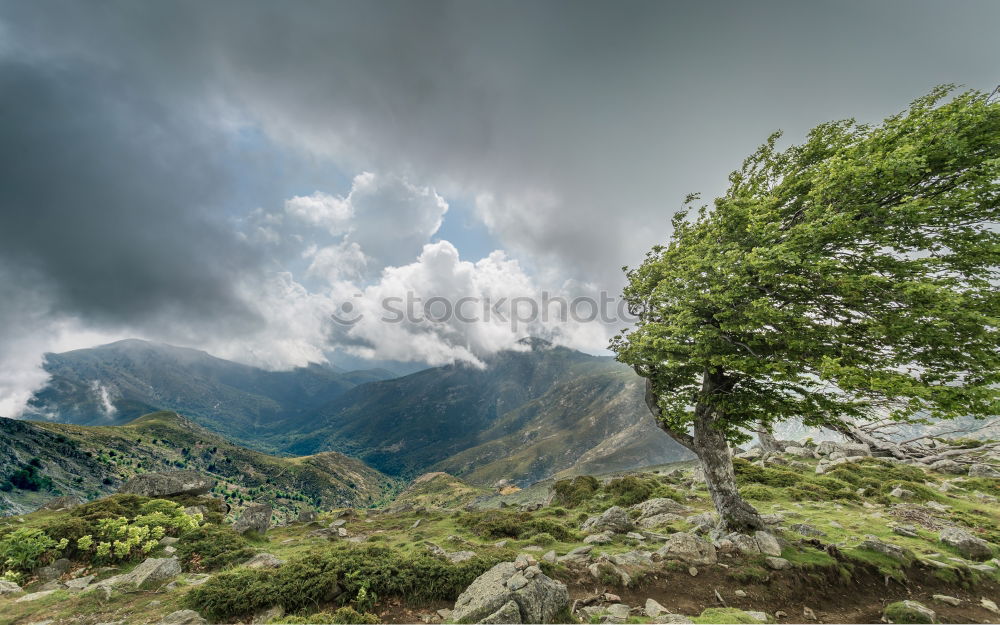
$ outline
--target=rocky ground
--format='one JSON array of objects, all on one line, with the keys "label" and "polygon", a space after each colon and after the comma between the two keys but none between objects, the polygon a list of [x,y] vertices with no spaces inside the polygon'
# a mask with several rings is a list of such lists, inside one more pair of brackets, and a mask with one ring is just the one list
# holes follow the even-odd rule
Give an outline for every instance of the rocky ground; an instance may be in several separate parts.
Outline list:
[{"label": "rocky ground", "polygon": [[505,483],[489,494],[444,474],[426,475],[383,509],[301,510],[298,519],[272,526],[272,511],[262,504],[227,516],[204,485],[169,477],[123,488],[130,492],[81,506],[69,500],[28,515],[2,520],[0,545],[18,529],[37,528],[57,539],[89,530],[95,519],[147,509],[150,497],[178,501],[202,526],[167,532],[146,554],[110,564],[70,546],[46,552],[32,570],[8,574],[14,581],[0,582],[0,624],[58,623],[349,622],[634,622],[675,623],[1000,622],[1000,499],[996,451],[971,447],[961,463],[934,467],[871,456],[860,445],[788,444],[784,453],[742,452],[736,466],[742,491],[766,516],[770,529],[751,536],[719,533],[703,481],[691,465],[665,466],[630,474],[569,479],[519,491]]}]

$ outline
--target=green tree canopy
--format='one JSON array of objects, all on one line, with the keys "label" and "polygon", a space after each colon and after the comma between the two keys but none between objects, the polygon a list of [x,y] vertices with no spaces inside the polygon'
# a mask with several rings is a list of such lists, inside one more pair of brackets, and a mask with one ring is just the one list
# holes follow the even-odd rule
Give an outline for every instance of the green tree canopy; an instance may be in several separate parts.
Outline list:
[{"label": "green tree canopy", "polygon": [[802,144],[779,150],[776,132],[730,176],[729,190],[712,205],[676,214],[671,242],[652,249],[640,267],[629,271],[624,296],[640,321],[611,341],[618,358],[647,379],[652,408],[664,429],[705,459],[698,447],[698,421],[730,442],[745,442],[751,429],[795,417],[810,425],[832,425],[845,420],[939,418],[1000,413],[1000,230],[1000,103],[986,94],[942,86],[878,125],[867,125],[848,119],[814,127]]}]

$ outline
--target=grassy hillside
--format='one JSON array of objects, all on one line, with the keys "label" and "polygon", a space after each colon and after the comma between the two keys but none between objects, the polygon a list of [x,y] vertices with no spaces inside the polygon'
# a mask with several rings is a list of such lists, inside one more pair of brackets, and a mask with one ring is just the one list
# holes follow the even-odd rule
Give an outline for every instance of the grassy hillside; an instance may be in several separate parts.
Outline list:
[{"label": "grassy hillside", "polygon": [[40,474],[51,480],[52,486],[33,491],[16,488],[1,495],[7,500],[7,510],[24,510],[58,494],[71,494],[89,498],[112,492],[125,480],[138,473],[181,468],[193,469],[219,479],[215,491],[236,508],[253,501],[273,502],[279,510],[293,514],[301,506],[371,506],[382,501],[396,489],[396,482],[357,460],[332,452],[300,457],[278,457],[240,447],[173,412],[159,412],[143,416],[123,426],[83,426],[40,422],[0,421],[7,461],[2,469],[7,474],[36,458]]},{"label": "grassy hillside", "polygon": [[[696,623],[824,622],[871,623],[900,611],[899,601],[917,601],[933,610],[937,622],[996,622],[1000,616],[987,601],[1000,593],[1000,479],[962,477],[877,458],[855,459],[817,475],[815,458],[787,454],[761,462],[737,461],[740,489],[765,514],[780,557],[734,549],[732,539],[710,534],[712,506],[703,482],[688,465],[551,482],[504,496],[491,496],[445,473],[424,475],[384,509],[324,511],[314,523],[288,523],[250,540],[236,538],[224,525],[177,533],[176,550],[184,571],[139,590],[77,591],[23,573],[24,592],[50,588],[53,592],[19,602],[23,592],[0,597],[0,625],[52,620],[54,625],[122,621],[151,624],[178,610],[193,609],[211,622],[317,623],[322,622],[446,623],[456,599],[474,578],[495,564],[525,553],[539,560],[543,573],[566,584],[571,598],[563,622]],[[111,510],[127,515],[149,503],[117,497],[75,511],[41,512],[0,521],[0,543],[15,531],[42,530],[58,536]],[[582,523],[614,506],[622,506],[636,528],[599,537]],[[106,568],[73,554],[63,581],[94,573],[96,581],[129,571],[141,557]],[[987,552],[972,557],[940,538],[950,527],[985,541]],[[696,562],[666,548],[676,537],[714,546],[711,559]],[[272,554],[284,563],[273,569],[251,569],[240,565],[256,551]],[[649,598],[671,613],[667,621],[646,613]],[[651,518],[646,512],[665,503],[677,513]],[[607,616],[623,605],[628,618]],[[166,547],[157,547],[149,556],[167,557]]]}]

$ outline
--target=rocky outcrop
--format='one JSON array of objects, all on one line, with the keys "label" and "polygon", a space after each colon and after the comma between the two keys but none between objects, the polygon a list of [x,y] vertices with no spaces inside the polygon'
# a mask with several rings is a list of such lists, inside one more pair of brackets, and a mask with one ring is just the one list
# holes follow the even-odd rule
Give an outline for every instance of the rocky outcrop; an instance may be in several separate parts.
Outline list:
[{"label": "rocky outcrop", "polygon": [[55,511],[73,508],[81,504],[82,502],[80,498],[69,495],[57,497],[50,500],[46,503],[38,508],[38,510],[50,510]]},{"label": "rocky outcrop", "polygon": [[992,550],[988,542],[975,536],[964,530],[956,527],[949,527],[942,530],[939,535],[941,542],[955,549],[961,553],[963,557],[973,560],[986,560],[992,556]]},{"label": "rocky outcrop", "polygon": [[891,543],[887,543],[872,535],[867,535],[864,540],[859,546],[860,548],[880,553],[907,565],[915,559],[913,552],[906,548]]},{"label": "rocky outcrop", "polygon": [[451,618],[454,622],[479,623],[555,623],[569,607],[569,595],[565,585],[544,575],[533,560],[522,556],[514,562],[499,563],[479,577],[458,597]]},{"label": "rocky outcrop", "polygon": [[158,497],[187,494],[200,495],[208,493],[215,484],[216,480],[204,476],[195,471],[189,470],[177,470],[142,474],[134,477],[126,482],[118,492],[134,494],[150,497]]},{"label": "rocky outcrop", "polygon": [[614,533],[626,533],[634,529],[635,525],[627,512],[624,508],[617,506],[612,506],[599,515],[588,518],[581,527],[582,531],[595,533],[609,530]]},{"label": "rocky outcrop", "polygon": [[5,595],[18,593],[23,592],[23,589],[17,584],[13,582],[6,580],[0,579],[0,596]]},{"label": "rocky outcrop", "polygon": [[264,504],[254,504],[247,508],[236,521],[233,525],[233,529],[240,533],[244,533],[252,531],[261,534],[265,533],[270,527],[271,523],[272,509],[270,505]]}]

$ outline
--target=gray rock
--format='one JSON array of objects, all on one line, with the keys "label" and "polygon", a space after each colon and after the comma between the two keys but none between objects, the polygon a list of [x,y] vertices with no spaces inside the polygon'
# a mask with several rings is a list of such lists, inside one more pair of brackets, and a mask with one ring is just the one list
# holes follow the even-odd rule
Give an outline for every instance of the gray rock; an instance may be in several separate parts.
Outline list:
[{"label": "gray rock", "polygon": [[989,543],[984,540],[977,537],[966,531],[956,527],[949,527],[942,530],[939,535],[941,542],[956,549],[965,557],[972,560],[985,560],[992,557],[992,550]]},{"label": "gray rock", "polygon": [[297,522],[302,523],[310,523],[315,521],[319,518],[317,512],[313,509],[308,507],[301,509],[297,517]]},{"label": "gray rock", "polygon": [[811,525],[803,523],[796,524],[793,524],[788,528],[804,536],[810,536],[819,537],[826,536],[825,532]]},{"label": "gray rock", "polygon": [[774,536],[767,532],[759,530],[755,532],[755,539],[757,542],[760,552],[766,555],[775,556],[781,556],[781,548],[778,542]]},{"label": "gray rock", "polygon": [[[457,599],[451,618],[456,622],[495,623],[552,623],[557,619],[557,615],[568,607],[569,595],[565,585],[540,573],[534,575],[531,579],[527,579],[511,561],[498,564],[478,577]],[[519,577],[514,588],[508,587],[508,579]],[[520,586],[522,578],[525,583]]]},{"label": "gray rock", "polygon": [[39,507],[38,510],[51,510],[55,511],[59,510],[70,509],[81,504],[81,501],[78,497],[66,495],[68,496],[62,496],[51,499],[46,503]]},{"label": "gray rock", "polygon": [[767,614],[762,611],[745,611],[746,614],[757,621],[761,623],[765,623],[769,620]]},{"label": "gray rock", "polygon": [[650,529],[665,526],[677,521],[681,521],[685,518],[675,513],[664,513],[641,518],[637,521],[637,525],[644,529]]},{"label": "gray rock", "polygon": [[30,602],[45,598],[58,591],[54,590],[44,590],[46,591],[41,591],[27,594],[15,600],[16,603]]},{"label": "gray rock", "polygon": [[51,564],[47,566],[41,567],[35,571],[36,576],[42,581],[51,581],[59,578],[69,570],[71,564],[69,560],[64,558],[59,558]]},{"label": "gray rock", "polygon": [[906,537],[914,538],[918,538],[919,534],[917,533],[916,529],[913,525],[901,524],[899,525],[895,525],[891,528],[895,534]]},{"label": "gray rock", "polygon": [[678,515],[685,514],[691,510],[686,506],[668,498],[654,498],[631,506],[631,509],[639,512],[638,518],[641,519],[667,513]]},{"label": "gray rock", "polygon": [[691,533],[679,532],[670,536],[664,545],[656,552],[664,559],[679,560],[690,565],[711,565],[717,562],[716,550],[713,544],[698,538]]},{"label": "gray rock", "polygon": [[631,576],[625,571],[608,560],[592,563],[588,568],[591,576],[598,580],[602,580],[607,574],[611,574],[616,578],[619,585],[627,587],[631,584],[632,580]]},{"label": "gray rock", "polygon": [[236,521],[233,525],[233,529],[240,533],[245,533],[251,531],[261,534],[265,533],[270,527],[271,523],[272,509],[270,505],[264,504],[253,504],[246,509]]},{"label": "gray rock", "polygon": [[64,583],[66,587],[71,590],[83,590],[88,587],[95,577],[96,576],[92,574],[70,580]]},{"label": "gray rock", "polygon": [[659,624],[693,625],[694,621],[684,615],[678,614],[667,613],[665,614],[661,614],[651,620],[651,623]]},{"label": "gray rock", "polygon": [[157,497],[187,494],[199,495],[208,493],[216,484],[216,480],[202,475],[192,470],[177,470],[142,474],[129,479],[118,491],[122,493],[128,493],[151,497]]},{"label": "gray rock", "polygon": [[602,620],[602,622],[609,623],[625,623],[629,617],[631,611],[630,606],[620,603],[616,603],[605,607],[604,610],[605,616]]},{"label": "gray rock", "polygon": [[648,551],[641,551],[637,550],[616,554],[612,554],[608,556],[609,561],[618,566],[647,566],[653,563],[652,557],[654,552]]},{"label": "gray rock", "polygon": [[594,546],[589,545],[575,548],[566,554],[557,558],[557,562],[577,561],[575,562],[587,561],[591,558],[589,555]]},{"label": "gray rock", "polygon": [[773,570],[781,570],[790,569],[792,566],[790,562],[783,558],[770,556],[765,558],[766,565]]},{"label": "gray rock", "polygon": [[11,581],[0,579],[0,596],[5,595],[18,593],[23,592],[23,589],[17,584]]},{"label": "gray rock", "polygon": [[839,444],[833,441],[821,441],[816,448],[816,453],[822,456],[826,456],[837,451],[841,451]]},{"label": "gray rock", "polygon": [[173,612],[165,616],[159,621],[159,625],[206,625],[207,622],[198,612],[188,609]]},{"label": "gray rock", "polygon": [[284,564],[284,561],[269,553],[258,553],[243,564],[244,567],[254,569],[272,569],[277,568]]},{"label": "gray rock", "polygon": [[867,535],[864,540],[858,547],[880,553],[903,563],[909,563],[915,559],[913,552],[903,547],[893,544],[884,542],[874,535]]},{"label": "gray rock", "polygon": [[953,606],[957,606],[961,604],[961,600],[957,598],[950,596],[938,594],[934,594],[932,597],[933,600],[948,604]]},{"label": "gray rock", "polygon": [[903,499],[912,499],[915,494],[913,491],[900,487],[896,487],[888,494],[892,497]]},{"label": "gray rock", "polygon": [[785,453],[796,456],[812,458],[814,454],[812,450],[804,447],[792,446],[788,446],[784,451]]},{"label": "gray rock", "polygon": [[582,531],[598,532],[609,530],[615,533],[626,533],[634,529],[635,526],[625,509],[619,506],[613,506],[606,510],[600,515],[588,518],[581,527]]},{"label": "gray rock", "polygon": [[584,543],[589,544],[606,544],[612,542],[614,535],[612,531],[608,530],[603,532],[588,535],[583,540]]},{"label": "gray rock", "polygon": [[448,552],[445,556],[451,563],[459,563],[476,558],[476,553],[472,551],[457,551],[455,552]]},{"label": "gray rock", "polygon": [[644,608],[646,616],[651,617],[656,617],[662,614],[670,612],[655,600],[651,598],[647,598]]},{"label": "gray rock", "polygon": [[148,558],[128,573],[105,579],[87,588],[89,589],[102,589],[105,593],[105,597],[110,596],[111,589],[123,586],[134,586],[139,587],[168,579],[181,573],[179,561],[174,557],[170,558]]},{"label": "gray rock", "polygon": [[929,469],[942,473],[960,475],[968,472],[967,466],[952,460],[944,459],[945,460],[940,460],[929,465]]},{"label": "gray rock", "polygon": [[550,550],[543,555],[542,558],[543,561],[551,563],[555,563],[557,559],[557,555],[554,550]]},{"label": "gray rock", "polygon": [[1000,471],[990,465],[981,463],[972,465],[969,469],[968,475],[971,477],[1000,478]]},{"label": "gray rock", "polygon": [[869,446],[865,444],[849,442],[841,445],[840,449],[845,455],[848,458],[863,456],[871,456],[871,451]]},{"label": "gray rock", "polygon": [[736,551],[745,556],[748,556],[760,554],[760,547],[757,540],[753,537],[744,534],[736,533],[732,533],[724,537],[728,540],[735,546]]}]

